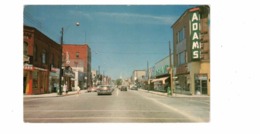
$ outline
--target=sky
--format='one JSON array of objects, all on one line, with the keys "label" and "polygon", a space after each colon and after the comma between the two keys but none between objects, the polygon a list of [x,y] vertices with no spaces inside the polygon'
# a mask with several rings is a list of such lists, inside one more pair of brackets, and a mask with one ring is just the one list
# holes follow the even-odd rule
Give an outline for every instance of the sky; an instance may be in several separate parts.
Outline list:
[{"label": "sky", "polygon": [[[147,68],[147,62],[149,67],[154,66],[154,64],[165,57],[169,54],[169,41],[172,48],[173,38],[171,26],[187,9],[196,6],[194,5],[24,5],[24,24],[35,27],[39,30],[58,43],[60,43],[60,33],[62,26],[64,29],[64,44],[83,44],[87,43],[91,49],[92,55],[92,70],[97,70],[100,66],[100,72],[115,79],[120,77],[129,78],[134,70],[143,70]],[[74,25],[79,22],[79,26]]]},{"label": "sky", "polygon": [[[195,7],[191,5],[24,5],[24,24],[35,27],[52,39],[58,43],[60,43],[60,33],[62,26],[64,29],[64,44],[82,44],[86,43],[90,46],[92,54],[92,70],[97,70],[100,66],[100,72],[113,78],[116,79],[120,77],[129,78],[134,70],[143,70],[147,68],[147,62],[151,67],[157,62],[165,57],[169,54],[169,41],[172,45],[173,39],[171,26],[188,8]],[[80,26],[74,25],[79,22]]]}]

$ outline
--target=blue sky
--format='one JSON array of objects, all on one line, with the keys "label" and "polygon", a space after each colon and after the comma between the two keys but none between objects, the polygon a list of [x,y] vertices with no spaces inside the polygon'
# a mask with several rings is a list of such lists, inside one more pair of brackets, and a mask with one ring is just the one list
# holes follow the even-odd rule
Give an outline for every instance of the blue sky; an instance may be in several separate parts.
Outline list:
[{"label": "blue sky", "polygon": [[[189,5],[120,5],[51,5],[24,5],[24,24],[35,27],[44,33],[49,37],[58,43],[60,43],[59,39],[61,35],[60,32],[62,27],[64,27],[64,44],[80,44],[87,43],[90,47],[92,51],[92,70],[97,70],[100,65],[101,72],[115,79],[121,76],[125,78],[130,77],[133,70],[137,70],[146,69],[148,60],[149,66],[153,66],[156,62],[165,57],[169,54],[168,43],[173,42],[173,38],[171,26],[182,14],[185,10],[195,6]],[[80,26],[75,26],[75,22],[80,22]]]}]

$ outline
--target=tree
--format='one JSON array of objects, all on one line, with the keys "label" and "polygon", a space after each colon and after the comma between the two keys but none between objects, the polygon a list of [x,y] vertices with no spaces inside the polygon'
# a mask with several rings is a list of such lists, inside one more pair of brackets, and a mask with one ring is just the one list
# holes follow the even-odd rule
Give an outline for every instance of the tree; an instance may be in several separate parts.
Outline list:
[{"label": "tree", "polygon": [[117,86],[122,84],[122,80],[121,79],[117,79],[115,84],[117,85]]}]

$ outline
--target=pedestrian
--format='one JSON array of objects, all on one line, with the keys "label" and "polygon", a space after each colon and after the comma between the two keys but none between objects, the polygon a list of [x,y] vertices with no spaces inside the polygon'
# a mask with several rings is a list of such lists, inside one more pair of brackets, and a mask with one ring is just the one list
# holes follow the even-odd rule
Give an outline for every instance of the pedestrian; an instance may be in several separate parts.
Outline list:
[{"label": "pedestrian", "polygon": [[63,89],[63,91],[66,95],[67,93],[67,84],[64,84]]},{"label": "pedestrian", "polygon": [[78,96],[80,93],[80,89],[79,85],[77,85],[77,90],[76,88],[77,91]]}]

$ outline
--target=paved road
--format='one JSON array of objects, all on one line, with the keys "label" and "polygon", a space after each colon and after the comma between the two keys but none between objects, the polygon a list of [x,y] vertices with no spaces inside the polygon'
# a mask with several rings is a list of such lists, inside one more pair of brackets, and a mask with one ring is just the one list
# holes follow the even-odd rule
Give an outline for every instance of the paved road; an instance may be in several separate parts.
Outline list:
[{"label": "paved road", "polygon": [[93,92],[89,93],[85,93],[85,91],[79,95],[72,95],[60,97],[53,96],[47,97],[36,97],[24,98],[24,122],[54,122],[58,123],[67,122],[78,122],[76,123],[85,122],[116,122],[120,123],[127,122],[141,123],[152,122],[208,122],[210,114],[210,101],[209,97],[169,97],[157,95],[149,93],[142,91],[136,91],[128,90],[127,92],[118,90],[116,89],[112,95],[105,95],[97,96],[97,93]]}]

